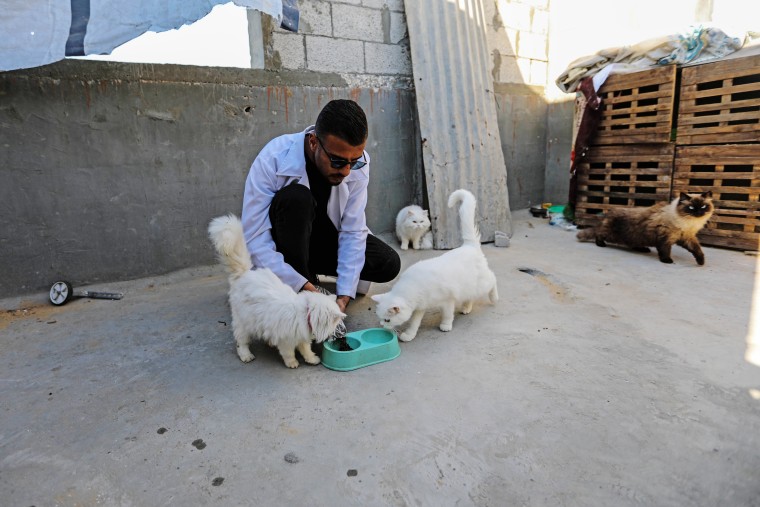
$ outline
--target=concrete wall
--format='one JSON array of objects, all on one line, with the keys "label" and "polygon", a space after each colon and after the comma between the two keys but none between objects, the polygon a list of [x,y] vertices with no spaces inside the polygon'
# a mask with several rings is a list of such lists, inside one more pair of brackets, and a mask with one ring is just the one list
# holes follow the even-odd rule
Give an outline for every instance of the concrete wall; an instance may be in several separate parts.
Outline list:
[{"label": "concrete wall", "polygon": [[[0,233],[0,297],[44,289],[58,277],[80,284],[139,277],[214,261],[204,230],[210,217],[230,211],[239,213],[245,175],[255,155],[273,136],[302,129],[313,122],[320,108],[331,98],[354,98],[366,109],[370,123],[369,151],[374,158],[367,217],[373,232],[392,231],[395,212],[408,203],[425,204],[411,62],[403,0],[300,1],[301,21],[299,34],[283,31],[263,15],[260,32],[265,70],[135,64],[73,60],[38,69],[0,74]],[[506,162],[511,208],[516,209],[544,200],[547,175],[547,105],[544,95],[547,76],[549,0],[484,0],[488,39],[501,139]]]},{"label": "concrete wall", "polygon": [[544,201],[556,204],[564,204],[568,203],[570,156],[572,145],[572,129],[574,113],[574,100],[553,101],[547,104],[546,125],[546,149],[544,189]]},{"label": "concrete wall", "polygon": [[303,0],[299,2],[300,16],[299,33],[288,32],[272,24],[271,18],[265,17],[264,39],[266,68],[274,70],[287,69],[337,73],[351,86],[366,87],[411,86],[412,70],[403,0]]},{"label": "concrete wall", "polygon": [[546,157],[547,145],[546,131],[547,105],[545,94],[548,76],[549,0],[484,0],[486,27],[502,148],[505,159],[510,207],[514,209],[522,209],[545,200]]},{"label": "concrete wall", "polygon": [[351,88],[336,74],[283,71],[276,73],[266,71],[111,63],[71,60],[41,68],[0,74],[0,297],[45,289],[59,277],[77,284],[134,278],[215,261],[205,232],[209,219],[226,212],[240,213],[244,181],[252,160],[268,140],[280,134],[301,130],[313,122],[322,106],[331,98],[352,98],[361,104],[368,114],[370,138],[367,148],[373,159],[367,219],[374,233],[393,230],[394,211],[416,199],[420,192],[415,169],[419,166],[414,95],[409,89]]}]

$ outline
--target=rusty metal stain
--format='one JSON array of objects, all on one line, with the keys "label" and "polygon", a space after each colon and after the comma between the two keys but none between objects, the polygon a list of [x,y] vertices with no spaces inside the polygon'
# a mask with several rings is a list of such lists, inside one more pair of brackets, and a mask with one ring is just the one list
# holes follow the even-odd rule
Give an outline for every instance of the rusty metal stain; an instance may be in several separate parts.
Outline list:
[{"label": "rusty metal stain", "polygon": [[90,109],[91,101],[91,94],[90,89],[89,82],[85,81],[83,81],[84,92],[86,101],[86,106],[88,110]]},{"label": "rusty metal stain", "polygon": [[[39,322],[46,321],[55,315],[62,312],[64,308],[60,306],[53,306],[49,304],[41,304],[31,301],[25,301],[20,303],[18,308],[14,309],[0,311],[0,331],[9,326],[11,323],[34,318]],[[65,310],[69,310],[77,307],[74,305]],[[47,322],[51,324],[56,322]]]}]

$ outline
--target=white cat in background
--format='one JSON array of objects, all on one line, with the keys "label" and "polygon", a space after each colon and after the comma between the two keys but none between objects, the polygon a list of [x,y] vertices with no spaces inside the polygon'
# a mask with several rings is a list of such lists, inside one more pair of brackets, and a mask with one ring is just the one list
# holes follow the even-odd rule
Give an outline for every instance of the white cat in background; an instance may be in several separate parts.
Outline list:
[{"label": "white cat in background", "polygon": [[480,235],[475,224],[476,199],[468,190],[460,189],[450,195],[448,205],[451,209],[458,204],[463,245],[434,258],[423,260],[409,267],[400,277],[389,293],[371,296],[377,303],[377,314],[384,328],[395,328],[409,321],[407,329],[398,336],[401,341],[409,341],[415,338],[422,319],[426,311],[440,309],[442,313],[439,329],[443,331],[450,331],[453,325],[454,313],[458,309],[464,314],[470,313],[474,301],[488,298],[493,305],[498,299],[496,277],[489,268],[480,244]]},{"label": "white cat in background", "polygon": [[294,292],[292,288],[285,284],[269,269],[262,268],[252,271],[251,259],[244,240],[242,224],[233,214],[212,219],[208,231],[221,263],[225,265],[229,274],[229,300],[232,316],[232,328],[239,357],[244,363],[255,359],[249,348],[253,337],[261,338],[277,348],[286,366],[294,369],[300,365],[295,356],[296,349],[308,364],[320,364],[320,358],[311,351],[311,341],[322,342],[333,335],[338,325],[346,316],[337,306],[336,297],[308,291]]},{"label": "white cat in background", "polygon": [[407,250],[410,242],[413,249],[432,249],[432,235],[430,231],[431,223],[427,211],[416,205],[410,205],[401,209],[397,215],[396,220],[396,234],[400,242],[402,250]]}]

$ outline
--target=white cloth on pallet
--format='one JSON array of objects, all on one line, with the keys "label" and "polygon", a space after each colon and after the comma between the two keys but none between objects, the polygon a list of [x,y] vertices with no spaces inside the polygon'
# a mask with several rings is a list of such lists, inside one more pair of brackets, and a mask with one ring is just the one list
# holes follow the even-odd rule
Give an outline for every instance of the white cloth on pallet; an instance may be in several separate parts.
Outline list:
[{"label": "white cloth on pallet", "polygon": [[744,38],[730,37],[721,30],[713,27],[699,27],[684,35],[675,34],[646,40],[634,45],[604,49],[593,55],[582,57],[572,62],[555,81],[557,86],[566,93],[576,92],[579,84],[584,78],[594,76],[595,91],[599,89],[610,73],[622,73],[635,72],[659,65],[699,63],[724,57],[740,49],[752,35],[748,34]]}]

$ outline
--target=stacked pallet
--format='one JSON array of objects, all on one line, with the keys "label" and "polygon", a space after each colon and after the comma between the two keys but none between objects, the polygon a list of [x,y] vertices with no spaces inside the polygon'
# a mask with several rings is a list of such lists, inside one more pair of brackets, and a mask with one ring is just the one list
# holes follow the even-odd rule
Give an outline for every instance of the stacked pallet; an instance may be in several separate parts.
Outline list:
[{"label": "stacked pallet", "polygon": [[681,69],[671,66],[636,73],[611,76],[599,91],[603,106],[602,119],[588,154],[578,166],[576,221],[581,226],[594,225],[602,212],[617,206],[649,206],[657,202],[670,200],[681,192],[694,193],[712,190],[716,209],[714,216],[700,235],[701,243],[747,250],[760,250],[760,55],[714,62]]},{"label": "stacked pallet", "polygon": [[590,141],[591,146],[588,153],[578,165],[577,201],[575,209],[576,223],[583,226],[596,224],[599,215],[613,207],[624,206],[650,206],[658,202],[670,200],[675,144],[670,141],[675,108],[676,70],[675,65],[635,73],[610,76],[598,92],[602,106],[602,115],[596,134]]},{"label": "stacked pallet", "polygon": [[673,192],[693,192],[712,191],[716,210],[713,217],[700,235],[701,243],[748,250],[759,250],[760,241],[760,55],[716,62],[682,69]]}]

